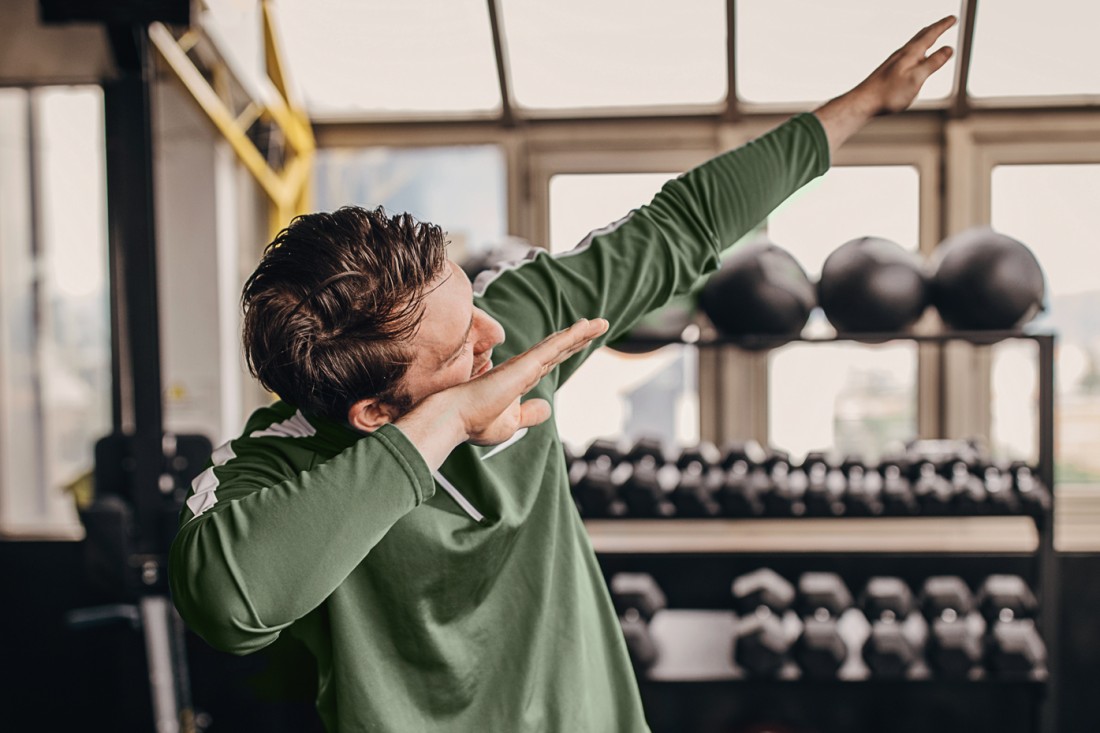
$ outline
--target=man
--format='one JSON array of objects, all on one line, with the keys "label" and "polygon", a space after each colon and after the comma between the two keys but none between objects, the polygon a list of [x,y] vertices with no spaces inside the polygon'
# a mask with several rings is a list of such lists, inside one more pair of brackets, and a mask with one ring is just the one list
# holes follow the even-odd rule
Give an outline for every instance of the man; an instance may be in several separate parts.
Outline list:
[{"label": "man", "polygon": [[286,630],[303,640],[319,661],[318,710],[332,731],[647,731],[641,702],[613,607],[569,492],[560,441],[549,419],[554,392],[599,344],[626,334],[634,323],[718,266],[719,254],[797,189],[827,169],[831,152],[874,115],[906,109],[928,76],[947,62],[951,49],[925,54],[955,19],[950,16],[924,29],[850,92],[668,183],[650,204],[590,236],[574,251],[554,256],[543,253],[478,280],[477,290],[445,255],[442,231],[411,218],[353,208],[298,218],[277,238],[244,289],[245,341],[250,367],[263,384],[286,400],[255,412],[241,437],[215,450],[210,468],[195,481],[173,549],[171,575],[175,602],[189,625],[216,647],[243,654],[264,647]]}]

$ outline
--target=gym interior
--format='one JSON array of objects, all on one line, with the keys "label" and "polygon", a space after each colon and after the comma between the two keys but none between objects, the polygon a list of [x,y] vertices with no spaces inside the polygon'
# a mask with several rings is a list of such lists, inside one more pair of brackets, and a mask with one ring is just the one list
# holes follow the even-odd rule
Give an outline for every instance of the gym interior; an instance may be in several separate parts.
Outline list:
[{"label": "gym interior", "polygon": [[610,591],[653,733],[968,731],[1080,733],[1100,730],[1100,266],[1095,234],[1100,228],[1100,6],[1088,0],[840,0],[694,0],[677,3],[487,0],[337,2],[333,0],[5,0],[0,23],[0,612],[0,727],[7,731],[320,731],[314,658],[289,636],[245,657],[216,651],[183,625],[169,600],[166,557],[190,483],[253,410],[274,399],[249,376],[241,351],[241,288],[271,238],[297,214],[354,204],[410,212],[447,230],[450,256],[472,275],[538,247],[561,253],[648,200],[670,179],[847,90],[918,28],[951,13],[960,20],[942,39],[956,51],[905,112],[873,120],[837,152],[828,173],[795,193],[738,243],[712,278],[640,323],[628,338],[598,351],[557,395],[554,412],[573,498]]}]

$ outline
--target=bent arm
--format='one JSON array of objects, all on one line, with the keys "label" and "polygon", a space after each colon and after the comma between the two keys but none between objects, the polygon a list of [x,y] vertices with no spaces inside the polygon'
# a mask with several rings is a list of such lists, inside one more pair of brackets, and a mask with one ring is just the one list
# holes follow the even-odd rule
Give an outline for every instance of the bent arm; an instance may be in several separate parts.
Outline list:
[{"label": "bent arm", "polygon": [[316,467],[296,465],[293,450],[301,451],[301,443],[288,443],[287,460],[279,460],[280,451],[259,450],[258,442],[245,437],[218,450],[225,461],[209,469],[196,483],[183,517],[184,523],[171,548],[169,573],[174,603],[189,626],[216,648],[240,654],[252,652],[274,641],[282,630],[318,606],[335,590],[395,523],[435,492],[431,472],[411,442],[394,426],[383,427]]}]

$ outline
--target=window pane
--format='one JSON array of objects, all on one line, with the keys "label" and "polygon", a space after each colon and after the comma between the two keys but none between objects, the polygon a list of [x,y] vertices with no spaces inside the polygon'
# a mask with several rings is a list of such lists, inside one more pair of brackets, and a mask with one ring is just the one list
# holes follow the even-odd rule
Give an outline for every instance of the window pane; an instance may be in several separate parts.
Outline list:
[{"label": "window pane", "polygon": [[507,211],[504,158],[497,146],[467,146],[469,147],[330,149],[319,151],[316,159],[314,188],[317,208],[328,211],[350,203],[370,208],[382,205],[394,213],[404,211],[441,226],[448,232],[451,242],[448,255],[457,262],[474,253],[502,240],[507,232]]},{"label": "window pane", "polygon": [[[820,102],[844,92],[857,84],[920,28],[942,17],[960,12],[959,0],[925,0],[919,3],[885,3],[874,0],[845,0],[841,2],[818,2],[814,0],[739,0],[737,4],[736,73],[738,96],[745,101],[761,103]],[[954,56],[944,67],[929,79],[920,93],[918,100],[943,99],[951,93],[955,63]],[[940,45],[957,46],[958,24],[940,39]]]},{"label": "window pane", "polygon": [[[770,358],[769,397],[769,442],[800,456],[810,450],[835,449],[844,453],[861,453],[871,461],[897,442],[916,437],[916,385],[917,351],[913,343],[901,342],[878,346],[847,345],[793,345],[774,351]],[[768,237],[797,257],[811,278],[817,280],[827,255],[848,240],[867,235],[881,236],[915,252],[919,241],[919,173],[912,166],[837,167],[793,196],[768,219]],[[830,330],[819,309],[813,315],[807,333],[822,334]]]},{"label": "window pane", "polygon": [[[694,348],[672,345],[644,355],[625,355],[605,348],[592,355],[555,396],[555,414],[560,435],[567,442],[580,448],[598,437],[625,437],[635,439],[644,435],[661,437],[673,444],[686,445],[699,440],[699,412],[697,390],[697,360]],[[590,231],[620,218],[632,209],[648,201],[674,173],[559,175],[551,178],[549,193],[551,252],[570,250]]]},{"label": "window pane", "polygon": [[726,98],[726,20],[723,0],[683,0],[677,3],[639,3],[628,0],[607,0],[597,3],[574,0],[543,2],[536,0],[503,0],[502,20],[517,105],[534,108],[567,108],[699,104],[716,103]]},{"label": "window pane", "polygon": [[[110,343],[108,301],[102,94],[98,88],[42,88],[21,99],[5,94],[3,109],[3,211],[0,216],[0,270],[3,274],[3,293],[0,299],[4,328],[0,354],[4,420],[2,426],[4,528],[13,531],[76,524],[71,501],[61,490],[92,469],[94,442],[110,431]],[[33,106],[35,118],[38,224],[37,239],[31,223],[31,199],[27,196],[32,160],[28,155],[27,100]]]},{"label": "window pane", "polygon": [[37,381],[36,339],[34,315],[31,204],[29,192],[28,113],[29,94],[22,90],[0,89],[0,418],[0,515],[6,528],[21,519],[41,514],[42,461],[32,458],[41,454],[40,405]]},{"label": "window pane", "polygon": [[1100,3],[1075,0],[1049,0],[1040,7],[1028,0],[1000,0],[978,4],[973,51],[967,92],[976,97],[1035,96],[1100,93],[1100,46],[1096,42],[1096,32],[1100,25]]},{"label": "window pane", "polygon": [[486,4],[480,0],[384,2],[380,0],[282,0],[277,6],[288,66],[302,90],[310,113],[315,116],[391,112],[459,112],[500,109],[499,86]]},{"label": "window pane", "polygon": [[[1100,228],[1100,213],[1095,206],[1096,191],[1100,191],[1100,164],[1069,165],[1006,165],[993,168],[991,226],[1031,246],[1043,267],[1047,280],[1049,310],[1033,324],[1036,329],[1055,331],[1059,337],[1056,358],[1056,469],[1059,482],[1100,483],[1100,346],[1100,280],[1097,276],[1095,234]],[[1034,345],[1009,343],[996,348],[993,368],[992,437],[995,449],[1004,456],[1034,459],[1037,439],[1037,390]]]}]

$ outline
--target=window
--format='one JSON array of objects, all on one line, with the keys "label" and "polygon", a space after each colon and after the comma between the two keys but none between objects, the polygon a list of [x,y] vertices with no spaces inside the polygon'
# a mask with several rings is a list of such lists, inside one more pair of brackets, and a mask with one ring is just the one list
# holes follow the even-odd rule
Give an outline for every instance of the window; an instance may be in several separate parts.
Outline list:
[{"label": "window", "polygon": [[1100,24],[1100,4],[1075,0],[1049,0],[1042,5],[1041,18],[1036,17],[1036,5],[1028,0],[999,0],[978,4],[971,66],[967,92],[976,97],[992,97],[1100,94],[1100,75],[1095,72],[1100,63],[1100,48],[1095,41],[1095,33]]},{"label": "window", "polygon": [[98,88],[42,88],[29,91],[4,91],[0,96],[0,274],[0,407],[0,530],[10,534],[72,532],[76,524],[72,498],[62,491],[92,469],[94,441],[111,431],[110,351],[102,94]]},{"label": "window", "polygon": [[502,240],[507,232],[507,211],[504,159],[499,147],[487,145],[462,147],[330,149],[319,151],[315,166],[315,208],[328,211],[350,203],[370,208],[382,205],[392,212],[408,211],[418,218],[440,225],[447,231],[451,242],[449,256],[457,262]]},{"label": "window", "polygon": [[[1000,165],[993,168],[991,180],[991,226],[1027,244],[1038,257],[1046,276],[1048,309],[1031,327],[1055,332],[1058,336],[1055,370],[1056,398],[1056,479],[1059,484],[1073,483],[1100,484],[1100,283],[1095,265],[1095,232],[1100,229],[1100,213],[1095,206],[1096,191],[1100,191],[1100,164],[1055,164],[1047,165]],[[1037,441],[1037,364],[1034,344],[1008,343],[995,348],[992,372],[992,439],[995,450],[1004,457],[1034,460]]]},{"label": "window", "polygon": [[571,0],[540,2],[533,0],[506,0],[502,4],[502,22],[517,104],[530,108],[596,108],[719,103],[727,96],[725,3],[720,0],[683,0],[677,3],[639,3],[628,0],[604,0],[599,3]]},{"label": "window", "polygon": [[318,3],[314,0],[283,0],[276,5],[288,65],[300,87],[311,116],[354,116],[402,113],[459,113],[499,111],[501,102],[487,7],[481,0],[383,2],[379,0],[347,0]]},{"label": "window", "polygon": [[[556,395],[556,420],[563,441],[581,448],[597,437],[636,439],[643,436],[660,437],[674,445],[685,445],[697,442],[699,438],[696,353],[693,347],[670,345],[644,355],[624,355],[607,348],[594,353]],[[573,248],[590,231],[620,218],[632,209],[649,201],[664,183],[677,174],[669,173],[621,173],[617,174],[566,174],[552,176],[549,189],[550,247],[552,252],[566,251]]]},{"label": "window", "polygon": [[[852,88],[891,53],[909,39],[913,31],[949,14],[960,14],[959,0],[926,0],[920,3],[884,3],[873,0],[848,0],[824,3],[811,0],[738,0],[737,5],[736,71],[738,97],[748,102],[765,103],[821,102]],[[927,82],[918,99],[934,100],[946,98],[951,90],[955,61],[953,57],[947,65]],[[957,47],[958,25],[942,36],[941,44]]]},{"label": "window", "polygon": [[[872,461],[894,445],[917,436],[916,407],[917,348],[914,343],[898,342],[872,346],[848,344],[824,345],[793,344],[774,351],[770,356],[768,406],[769,442],[800,456],[809,451],[834,449],[842,454],[857,453]],[[768,238],[794,255],[816,282],[827,255],[848,240],[867,235],[883,237],[915,251],[919,241],[919,174],[914,166],[838,166],[791,198],[768,219]],[[806,333],[820,336],[831,331],[820,310],[814,311]]]}]

